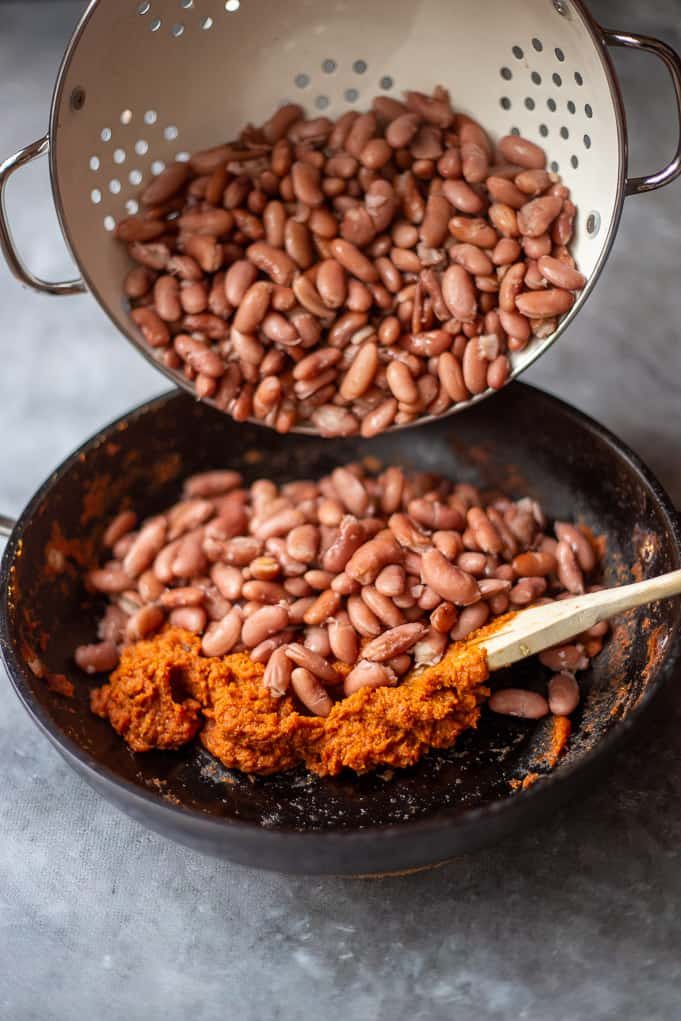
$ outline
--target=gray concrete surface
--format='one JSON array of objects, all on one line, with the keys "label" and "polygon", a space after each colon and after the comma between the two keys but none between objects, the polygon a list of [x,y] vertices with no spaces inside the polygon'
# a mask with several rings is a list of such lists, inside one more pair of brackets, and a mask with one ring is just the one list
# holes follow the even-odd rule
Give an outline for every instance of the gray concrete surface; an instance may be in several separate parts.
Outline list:
[{"label": "gray concrete surface", "polygon": [[[382,881],[304,880],[257,873],[210,861],[164,841],[118,814],[77,779],[32,725],[0,675],[0,926],[0,1016],[12,1021],[153,1021],[323,1018],[494,1021],[509,1018],[527,1021],[673,1021],[681,1015],[681,702],[672,694],[658,716],[620,758],[609,778],[584,799],[537,829],[433,872]],[[617,244],[595,295],[564,341],[531,371],[530,378],[599,418],[638,450],[680,503],[681,288],[679,284],[681,183],[664,191],[627,202]],[[21,291],[0,266],[2,321],[0,399],[0,511],[16,514],[43,478],[82,439],[138,401],[163,389],[163,382],[111,329],[90,297],[49,300]],[[56,3],[0,4],[1,152],[7,154],[44,132],[52,83],[64,44],[82,4]],[[652,59],[617,53],[630,120],[634,170],[650,170],[669,153],[674,135],[668,83]],[[70,269],[53,217],[44,162],[13,184],[10,204],[30,266],[47,276],[61,276]],[[674,0],[648,5],[594,0],[593,10],[605,25],[654,33],[681,47],[681,6]]]}]

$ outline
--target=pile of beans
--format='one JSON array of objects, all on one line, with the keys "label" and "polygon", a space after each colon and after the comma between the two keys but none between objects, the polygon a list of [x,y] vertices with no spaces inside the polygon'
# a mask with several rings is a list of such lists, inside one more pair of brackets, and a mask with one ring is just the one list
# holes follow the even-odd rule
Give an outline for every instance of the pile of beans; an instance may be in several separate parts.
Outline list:
[{"label": "pile of beans", "polygon": [[[438,664],[450,642],[460,640],[506,611],[585,592],[598,562],[591,543],[582,531],[570,523],[555,523],[551,531],[540,506],[533,499],[495,499],[485,505],[474,485],[453,483],[432,474],[407,474],[395,465],[370,475],[365,465],[347,464],[317,481],[301,480],[280,485],[263,478],[246,487],[239,472],[214,470],[187,478],[181,502],[138,525],[134,511],[123,509],[107,527],[103,540],[112,558],[86,576],[89,588],[108,597],[97,644],[81,646],[74,652],[78,665],[88,673],[113,670],[123,646],[150,637],[167,624],[202,635],[202,653],[212,657],[245,650],[254,661],[265,664],[264,683],[278,697],[290,689],[310,712],[326,716],[335,700],[363,688],[396,684],[413,667]],[[597,625],[573,643],[544,652],[540,658],[557,675],[549,682],[548,701],[537,693],[509,689],[495,693],[489,703],[495,711],[536,718],[549,712],[569,714],[580,700],[575,676],[600,649],[608,625]]]},{"label": "pile of beans", "polygon": [[209,398],[239,421],[253,417],[285,434],[297,424],[311,425],[323,436],[374,435],[387,428],[446,412],[453,404],[504,385],[510,375],[509,353],[522,351],[533,337],[548,338],[586,283],[569,252],[576,209],[558,175],[547,172],[545,150],[517,135],[504,136],[495,147],[479,123],[453,110],[446,90],[437,87],[432,96],[407,91],[404,102],[379,95],[368,113],[348,112],[334,122],[326,117],[307,119],[301,106],[285,104],[260,129],[248,125],[237,139],[167,166],[141,193],[141,213],[118,222],[116,234],[136,264],[124,282],[133,320],[163,365],[184,372],[200,398]]}]

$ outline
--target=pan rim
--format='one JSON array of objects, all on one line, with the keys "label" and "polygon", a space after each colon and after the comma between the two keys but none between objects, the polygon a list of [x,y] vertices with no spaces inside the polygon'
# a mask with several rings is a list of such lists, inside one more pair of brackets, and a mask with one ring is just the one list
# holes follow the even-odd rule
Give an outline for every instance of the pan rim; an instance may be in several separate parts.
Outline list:
[{"label": "pan rim", "polygon": [[[99,430],[62,461],[49,475],[23,509],[7,542],[0,567],[0,652],[14,691],[31,718],[72,766],[72,759],[86,775],[93,775],[93,781],[121,791],[141,809],[150,806],[151,813],[165,813],[180,826],[184,823],[215,839],[222,834],[226,842],[231,834],[257,836],[265,843],[298,843],[332,845],[337,841],[372,844],[402,835],[425,836],[452,829],[462,832],[486,818],[496,820],[520,807],[538,806],[559,785],[574,784],[590,768],[620,746],[668,682],[681,650],[681,600],[676,609],[664,655],[654,672],[645,693],[625,719],[621,720],[582,757],[541,777],[542,781],[517,794],[468,809],[442,810],[422,818],[387,824],[369,824],[360,828],[335,827],[323,830],[266,827],[249,820],[210,815],[194,808],[170,803],[159,794],[117,775],[57,727],[50,715],[34,696],[27,678],[28,668],[21,662],[10,636],[9,576],[26,528],[55,482],[69,471],[73,464],[137,417],[148,414],[172,400],[191,400],[183,391],[174,389],[143,402]],[[617,452],[650,488],[675,540],[676,559],[681,562],[681,519],[668,494],[654,474],[634,451],[605,427],[580,410],[541,388],[514,381],[513,388],[530,391],[553,404],[569,419],[588,428]],[[143,811],[135,817],[146,822]]]}]

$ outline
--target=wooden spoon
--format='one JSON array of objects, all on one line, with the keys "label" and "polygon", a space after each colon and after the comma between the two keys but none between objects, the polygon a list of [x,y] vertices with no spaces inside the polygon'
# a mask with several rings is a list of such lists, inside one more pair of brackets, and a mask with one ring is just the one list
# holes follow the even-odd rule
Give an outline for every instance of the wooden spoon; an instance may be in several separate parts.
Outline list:
[{"label": "wooden spoon", "polygon": [[485,647],[489,671],[500,669],[552,647],[563,643],[598,623],[637,606],[664,598],[681,595],[681,569],[648,580],[599,591],[519,611],[495,632],[472,643]]}]

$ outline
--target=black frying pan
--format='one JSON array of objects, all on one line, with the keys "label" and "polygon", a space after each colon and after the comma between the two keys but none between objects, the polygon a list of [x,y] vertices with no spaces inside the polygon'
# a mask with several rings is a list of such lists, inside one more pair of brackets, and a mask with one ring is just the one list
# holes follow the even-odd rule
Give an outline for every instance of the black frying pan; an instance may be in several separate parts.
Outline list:
[{"label": "black frying pan", "polygon": [[[681,533],[675,512],[661,487],[631,451],[594,422],[554,398],[525,385],[515,384],[463,416],[371,440],[326,441],[310,437],[281,438],[272,431],[235,423],[176,391],[144,405],[98,434],[67,460],[33,497],[11,534],[1,567],[0,642],[9,675],[25,707],[71,765],[103,795],[139,821],[165,835],[204,851],[249,865],[287,872],[353,874],[393,872],[432,864],[492,842],[515,827],[526,824],[585,785],[635,723],[672,672],[678,658],[681,609],[677,600],[635,610],[618,623],[613,636],[582,681],[587,694],[573,720],[574,730],[568,752],[553,770],[548,761],[551,721],[521,722],[484,711],[478,731],[464,735],[452,750],[430,755],[412,769],[336,779],[311,778],[303,770],[262,779],[227,771],[196,744],[176,753],[132,754],[107,723],[88,712],[88,691],[94,681],[77,670],[70,656],[75,645],[92,639],[98,604],[79,585],[72,558],[91,555],[105,523],[126,495],[147,515],[176,500],[181,476],[215,466],[240,467],[249,480],[265,474],[279,480],[319,475],[336,464],[371,452],[381,459],[539,498],[550,515],[579,519],[608,538],[604,577],[608,585],[648,577],[681,567]],[[71,700],[55,693],[28,668],[27,659],[38,651],[47,669],[71,677],[77,690]],[[521,663],[516,669],[524,685],[542,683],[542,667]],[[537,781],[520,789],[525,778]]]}]

